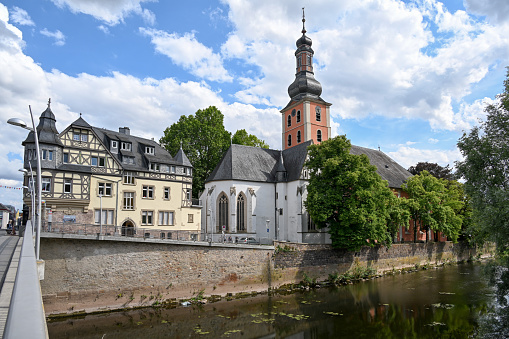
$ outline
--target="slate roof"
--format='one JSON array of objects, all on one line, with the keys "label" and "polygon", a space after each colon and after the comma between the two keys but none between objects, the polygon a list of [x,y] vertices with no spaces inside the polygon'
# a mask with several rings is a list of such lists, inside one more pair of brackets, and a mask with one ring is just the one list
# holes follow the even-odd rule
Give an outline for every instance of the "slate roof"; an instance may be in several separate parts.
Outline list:
[{"label": "slate roof", "polygon": [[[307,147],[312,144],[312,141],[308,141],[283,151],[247,146],[233,144],[227,151],[220,162],[207,179],[207,182],[223,180],[234,180],[272,183],[276,181],[276,172],[286,169],[287,173],[287,182],[299,180],[307,157]],[[400,188],[407,178],[412,175],[383,152],[358,146],[352,145],[351,154],[366,154],[370,160],[370,164],[377,166],[377,172],[383,179],[388,181],[389,187]],[[281,163],[281,152],[283,161]]]},{"label": "slate roof", "polygon": [[377,167],[377,172],[383,179],[388,181],[389,187],[396,188],[400,188],[401,186],[412,174],[405,169],[386,154],[378,150],[375,150],[358,146],[352,145],[350,153],[358,155],[363,154],[367,155],[369,159],[371,164]]},{"label": "slate roof", "polygon": [[[49,144],[53,145],[64,146],[58,136],[58,132],[55,124],[56,120],[54,115],[50,108],[49,103],[47,108],[41,115],[39,119],[39,123],[36,128],[38,137],[39,144]],[[26,139],[22,143],[23,146],[27,143],[35,143],[35,139],[34,132],[30,131]]]},{"label": "slate roof", "polygon": [[[95,127],[91,127],[91,128],[100,140],[101,140],[108,150],[112,140],[115,140],[125,142],[130,142],[132,151],[119,150],[117,154],[111,153],[112,156],[120,163],[123,168],[134,171],[148,171],[148,163],[154,163],[192,167],[192,165],[183,152],[179,151],[175,158],[155,141],[131,135]],[[134,157],[134,164],[128,164],[122,163],[122,156],[127,156]],[[145,154],[145,146],[153,147],[155,150],[154,155],[149,154]]]}]

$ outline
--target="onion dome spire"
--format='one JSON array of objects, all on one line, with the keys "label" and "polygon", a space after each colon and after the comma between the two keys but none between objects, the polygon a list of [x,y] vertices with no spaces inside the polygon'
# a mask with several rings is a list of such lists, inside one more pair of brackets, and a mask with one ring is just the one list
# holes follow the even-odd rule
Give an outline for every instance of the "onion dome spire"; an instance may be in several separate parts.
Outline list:
[{"label": "onion dome spire", "polygon": [[314,52],[312,48],[312,40],[306,36],[304,7],[302,8],[303,12],[302,21],[302,35],[296,42],[297,49],[295,53],[296,59],[296,77],[293,83],[288,87],[288,94],[293,101],[298,101],[306,97],[311,97],[317,99],[321,99],[320,97],[322,90],[321,84],[314,78],[313,65],[312,59],[313,59]]}]

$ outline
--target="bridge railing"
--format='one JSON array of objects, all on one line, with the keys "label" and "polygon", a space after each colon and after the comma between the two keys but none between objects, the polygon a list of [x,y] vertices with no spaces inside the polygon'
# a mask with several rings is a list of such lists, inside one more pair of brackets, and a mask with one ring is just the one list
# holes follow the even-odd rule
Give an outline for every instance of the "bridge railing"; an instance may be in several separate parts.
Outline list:
[{"label": "bridge railing", "polygon": [[13,290],[3,338],[9,339],[28,338],[48,338],[48,334],[38,273],[34,247],[32,226],[29,220],[26,227]]}]

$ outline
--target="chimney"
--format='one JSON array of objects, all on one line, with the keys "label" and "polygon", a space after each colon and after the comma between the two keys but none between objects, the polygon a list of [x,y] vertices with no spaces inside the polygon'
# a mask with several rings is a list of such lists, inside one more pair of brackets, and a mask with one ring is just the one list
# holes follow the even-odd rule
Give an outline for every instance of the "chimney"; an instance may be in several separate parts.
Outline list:
[{"label": "chimney", "polygon": [[127,135],[130,135],[130,128],[128,127],[119,127],[119,133]]}]

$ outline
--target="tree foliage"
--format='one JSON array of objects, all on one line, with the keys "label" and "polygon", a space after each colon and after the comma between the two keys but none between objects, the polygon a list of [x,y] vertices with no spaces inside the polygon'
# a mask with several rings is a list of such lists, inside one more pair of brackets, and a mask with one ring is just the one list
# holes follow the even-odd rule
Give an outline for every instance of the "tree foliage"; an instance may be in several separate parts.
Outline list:
[{"label": "tree foliage", "polygon": [[255,135],[250,134],[249,135],[245,129],[241,129],[236,131],[232,138],[232,144],[236,144],[257,147],[269,149],[269,145],[267,144],[262,140],[256,137]]},{"label": "tree foliage", "polygon": [[407,181],[402,187],[409,197],[406,203],[414,223],[414,241],[417,241],[417,222],[420,222],[420,229],[426,232],[426,240],[428,240],[428,230],[442,232],[449,238],[455,242],[458,238],[460,234],[462,222],[462,218],[454,212],[459,210],[463,207],[463,203],[459,200],[457,186],[453,185],[448,190],[446,186],[449,181],[442,179],[438,179],[426,171],[422,171],[421,173],[410,178]]},{"label": "tree foliage", "polygon": [[475,221],[470,229],[470,233],[480,243],[486,240],[495,241],[500,252],[509,251],[509,71],[504,82],[505,91],[497,96],[498,100],[497,104],[488,105],[485,110],[487,114],[486,120],[461,137],[458,142],[458,146],[465,160],[456,163],[457,173],[465,179],[465,189],[471,198]]},{"label": "tree foliage", "polygon": [[452,170],[448,165],[445,167],[441,166],[436,163],[423,162],[419,162],[415,166],[411,166],[408,170],[411,174],[415,175],[419,174],[424,170],[428,172],[432,175],[437,178],[442,179],[453,180],[453,175]]},{"label": "tree foliage", "polygon": [[193,166],[193,196],[197,198],[199,194],[204,188],[204,184],[206,179],[210,174],[221,159],[224,153],[230,145],[231,133],[225,130],[223,122],[224,118],[223,114],[213,105],[205,109],[196,111],[195,115],[181,116],[179,120],[164,130],[164,135],[160,140],[160,144],[168,150],[170,154],[175,155],[181,146]]},{"label": "tree foliage", "polygon": [[304,203],[311,218],[319,228],[327,227],[331,237],[333,247],[357,250],[363,245],[373,246],[380,244],[389,246],[392,242],[392,237],[399,225],[408,223],[408,216],[402,209],[398,199],[388,187],[387,183],[376,172],[376,167],[371,165],[367,156],[350,154],[351,143],[345,136],[339,136],[323,142],[319,145],[310,145],[309,150],[309,158],[306,165],[310,173],[307,198]]}]

